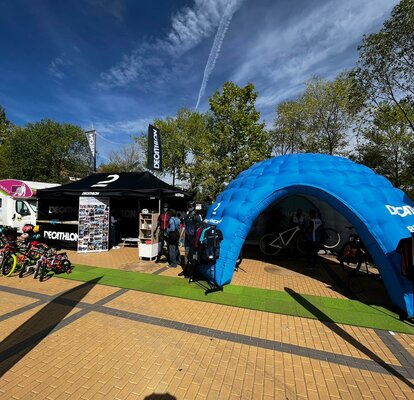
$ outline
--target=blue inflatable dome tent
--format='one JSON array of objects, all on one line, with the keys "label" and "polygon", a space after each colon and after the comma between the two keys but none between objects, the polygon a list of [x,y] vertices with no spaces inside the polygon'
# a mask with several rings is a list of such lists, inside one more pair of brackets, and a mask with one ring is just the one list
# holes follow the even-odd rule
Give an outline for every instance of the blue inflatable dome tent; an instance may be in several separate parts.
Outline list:
[{"label": "blue inflatable dome tent", "polygon": [[225,237],[220,246],[220,256],[217,261],[214,275],[212,267],[202,266],[202,273],[209,280],[217,285],[222,286],[231,282],[237,258],[248,233],[257,217],[271,205],[289,196],[298,195],[310,196],[326,203],[346,218],[359,234],[379,270],[389,296],[394,305],[406,312],[408,317],[414,317],[413,300],[413,283],[401,274],[401,257],[396,249],[401,239],[409,238],[414,230],[414,204],[406,194],[393,186],[386,178],[376,174],[369,168],[341,157],[318,154],[294,154],[272,158],[258,163],[237,176],[218,197],[215,203],[207,210],[206,222],[219,226]]}]

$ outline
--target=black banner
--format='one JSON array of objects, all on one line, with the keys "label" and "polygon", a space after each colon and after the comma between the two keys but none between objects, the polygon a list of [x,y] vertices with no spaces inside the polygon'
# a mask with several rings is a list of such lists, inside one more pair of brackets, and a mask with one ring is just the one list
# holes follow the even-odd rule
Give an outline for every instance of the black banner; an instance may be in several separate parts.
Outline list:
[{"label": "black banner", "polygon": [[148,169],[158,171],[162,171],[162,155],[161,138],[159,129],[149,124],[148,131]]},{"label": "black banner", "polygon": [[55,224],[39,222],[40,230],[43,237],[41,241],[46,244],[50,246],[59,248],[63,249],[67,249],[76,250],[78,242],[78,224]]}]

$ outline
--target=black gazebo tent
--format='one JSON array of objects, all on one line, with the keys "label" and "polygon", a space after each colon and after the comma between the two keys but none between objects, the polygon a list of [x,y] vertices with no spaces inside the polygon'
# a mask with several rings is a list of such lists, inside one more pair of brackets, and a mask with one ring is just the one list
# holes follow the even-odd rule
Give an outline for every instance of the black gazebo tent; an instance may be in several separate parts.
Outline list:
[{"label": "black gazebo tent", "polygon": [[79,197],[109,198],[112,213],[122,214],[123,223],[120,230],[122,235],[126,237],[137,235],[138,213],[145,208],[153,212],[158,212],[162,202],[167,201],[170,207],[180,210],[185,210],[187,201],[192,199],[187,192],[172,186],[158,178],[150,172],[140,172],[119,173],[115,174],[101,173],[93,174],[78,181],[55,187],[37,191],[38,205],[38,220],[45,234],[45,238],[53,239],[53,244],[66,248],[75,248],[77,240],[79,211]]},{"label": "black gazebo tent", "polygon": [[184,198],[189,198],[188,193],[172,186],[161,180],[151,173],[147,171],[143,172],[133,172],[113,174],[101,173],[93,174],[78,181],[47,189],[38,190],[37,195],[39,199],[47,198],[48,199],[66,199],[73,196],[90,196],[131,198],[147,199],[151,197],[158,199],[166,199],[175,197]]}]

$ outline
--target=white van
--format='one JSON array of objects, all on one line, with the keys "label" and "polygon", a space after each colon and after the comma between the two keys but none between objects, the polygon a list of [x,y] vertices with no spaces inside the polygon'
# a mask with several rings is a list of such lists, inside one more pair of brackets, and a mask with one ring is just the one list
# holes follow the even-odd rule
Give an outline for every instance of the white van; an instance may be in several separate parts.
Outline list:
[{"label": "white van", "polygon": [[15,227],[20,233],[24,224],[36,224],[37,216],[37,206],[36,193],[38,189],[43,189],[58,186],[59,184],[39,182],[24,181],[13,179],[6,179],[4,180],[0,180],[0,225]]}]

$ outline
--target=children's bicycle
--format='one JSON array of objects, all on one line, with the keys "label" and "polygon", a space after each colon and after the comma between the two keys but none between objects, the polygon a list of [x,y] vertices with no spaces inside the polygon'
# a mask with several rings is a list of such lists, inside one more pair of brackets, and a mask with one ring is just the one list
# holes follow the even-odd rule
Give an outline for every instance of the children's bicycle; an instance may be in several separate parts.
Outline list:
[{"label": "children's bicycle", "polygon": [[54,249],[49,249],[48,251],[42,254],[36,263],[34,278],[37,278],[38,275],[40,281],[45,280],[49,272],[52,272],[56,274],[63,273],[71,273],[73,268],[71,263],[68,257],[66,252],[59,253]]}]

